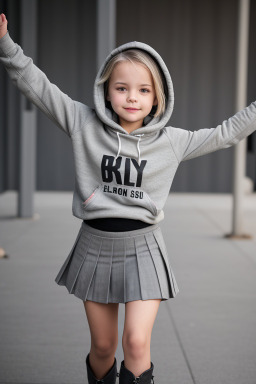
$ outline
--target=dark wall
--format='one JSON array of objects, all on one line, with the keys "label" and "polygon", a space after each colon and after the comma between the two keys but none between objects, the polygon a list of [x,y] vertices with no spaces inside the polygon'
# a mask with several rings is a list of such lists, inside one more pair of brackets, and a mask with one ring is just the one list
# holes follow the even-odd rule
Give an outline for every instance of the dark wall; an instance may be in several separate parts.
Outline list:
[{"label": "dark wall", "polygon": [[[19,91],[13,86],[3,66],[0,64],[0,193],[9,189],[18,189],[18,169],[19,153],[18,149],[19,137],[19,117],[20,95]],[[0,0],[0,11],[8,15],[8,29],[14,40],[19,43],[20,41],[20,3],[16,0]]]},{"label": "dark wall", "polygon": [[[96,73],[96,2],[80,0],[56,0],[52,1],[39,1],[38,14],[39,50],[38,65],[46,73],[49,79],[72,98],[88,105],[92,106],[92,95],[94,78]],[[37,145],[38,157],[37,180],[37,190],[71,190],[74,186],[74,165],[70,139],[40,112],[38,123],[38,140]]]}]

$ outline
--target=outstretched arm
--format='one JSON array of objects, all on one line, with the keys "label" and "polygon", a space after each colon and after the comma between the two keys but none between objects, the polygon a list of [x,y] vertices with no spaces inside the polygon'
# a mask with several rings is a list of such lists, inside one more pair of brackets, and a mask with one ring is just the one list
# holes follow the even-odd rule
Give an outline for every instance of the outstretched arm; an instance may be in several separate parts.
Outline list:
[{"label": "outstretched arm", "polygon": [[6,69],[12,81],[23,94],[43,112],[60,128],[69,136],[71,136],[74,124],[76,104],[70,97],[61,91],[56,85],[52,84],[44,73],[34,64],[32,59],[26,56],[23,52],[22,48],[12,40],[7,29],[7,24],[8,22],[4,14],[0,14],[0,62],[2,62]]},{"label": "outstretched arm", "polygon": [[179,162],[187,160],[213,152],[236,144],[256,130],[256,102],[252,102],[250,105],[223,122],[215,128],[210,128],[200,129],[197,131],[189,131],[179,128],[167,127],[166,132],[172,145],[174,151]]}]

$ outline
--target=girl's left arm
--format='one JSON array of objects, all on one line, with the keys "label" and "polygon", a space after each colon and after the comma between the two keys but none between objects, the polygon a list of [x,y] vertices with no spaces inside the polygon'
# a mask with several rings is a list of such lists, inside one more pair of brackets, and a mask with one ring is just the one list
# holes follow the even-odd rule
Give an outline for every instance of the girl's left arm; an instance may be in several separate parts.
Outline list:
[{"label": "girl's left arm", "polygon": [[174,151],[179,162],[187,160],[213,152],[220,149],[227,148],[238,143],[238,142],[246,137],[256,130],[256,101],[250,104],[250,105],[223,122],[215,128],[206,128],[195,131],[190,131],[178,128],[170,127],[166,127],[166,133],[172,145]]},{"label": "girl's left arm", "polygon": [[56,124],[60,128],[70,137],[72,136],[75,119],[76,110],[78,103],[73,100],[48,79],[46,75],[34,64],[32,59],[24,54],[22,48],[12,40],[8,31],[0,40],[0,62],[2,62],[6,69],[14,85],[34,104]]}]

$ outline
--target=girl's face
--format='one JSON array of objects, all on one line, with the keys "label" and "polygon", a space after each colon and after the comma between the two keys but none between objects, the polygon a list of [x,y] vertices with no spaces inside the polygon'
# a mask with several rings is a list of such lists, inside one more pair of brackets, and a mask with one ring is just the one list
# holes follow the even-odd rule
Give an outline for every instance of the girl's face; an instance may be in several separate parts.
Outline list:
[{"label": "girl's face", "polygon": [[134,64],[126,61],[117,63],[112,72],[109,82],[107,100],[111,102],[112,107],[119,117],[119,124],[129,133],[136,129],[142,127],[144,118],[150,113],[153,105],[157,105],[157,101],[153,84],[152,76],[149,70],[139,63]]}]

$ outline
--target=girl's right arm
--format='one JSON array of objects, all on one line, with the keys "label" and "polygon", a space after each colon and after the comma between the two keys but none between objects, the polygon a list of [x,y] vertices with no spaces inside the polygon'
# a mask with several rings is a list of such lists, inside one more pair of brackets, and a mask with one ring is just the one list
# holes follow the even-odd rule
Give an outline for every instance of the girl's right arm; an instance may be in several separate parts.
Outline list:
[{"label": "girl's right arm", "polygon": [[0,62],[2,62],[6,69],[12,81],[23,94],[44,113],[60,128],[71,138],[75,119],[76,102],[60,90],[56,85],[52,84],[43,72],[34,64],[32,59],[24,55],[22,48],[12,40],[7,29],[7,20],[4,14],[0,14]]},{"label": "girl's right arm", "polygon": [[222,149],[227,148],[236,144],[243,139],[248,136],[256,130],[256,100],[248,106],[214,128],[205,128],[193,131],[172,127],[168,127],[166,133],[169,138],[173,149],[179,162],[192,159]]}]

